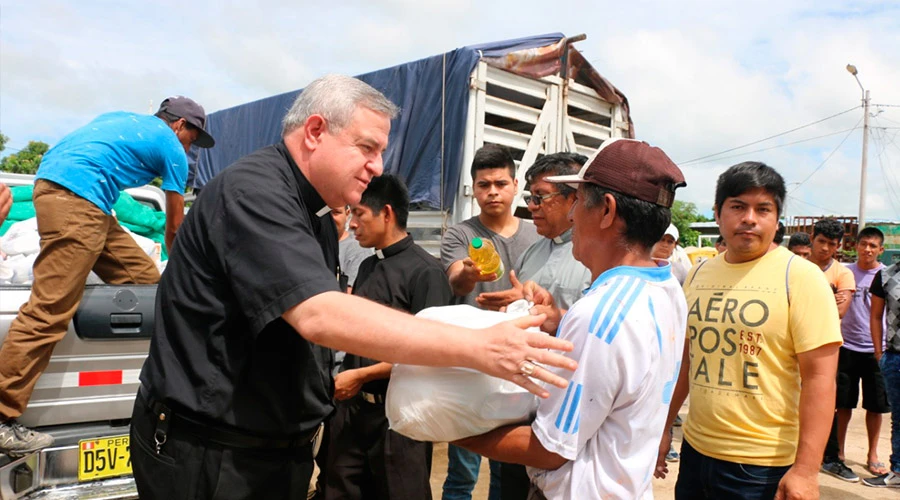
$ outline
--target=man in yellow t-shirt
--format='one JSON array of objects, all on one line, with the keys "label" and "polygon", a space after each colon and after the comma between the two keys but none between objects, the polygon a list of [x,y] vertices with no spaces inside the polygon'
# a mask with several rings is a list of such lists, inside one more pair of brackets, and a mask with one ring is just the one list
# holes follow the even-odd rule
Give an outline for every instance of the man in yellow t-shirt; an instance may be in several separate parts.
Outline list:
[{"label": "man in yellow t-shirt", "polygon": [[[834,412],[835,377],[841,336],[836,304],[825,277],[816,266],[781,247],[771,247],[785,195],[784,180],[772,167],[752,161],[732,166],[717,179],[715,215],[729,251],[694,267],[684,286],[688,307],[688,332],[681,372],[671,403],[667,425],[671,424],[688,393],[691,397],[681,453],[681,464],[675,493],[676,499],[737,498],[773,498],[778,491],[785,498],[818,498],[818,473],[824,446]],[[665,477],[664,453],[668,450],[668,433],[663,433],[656,476]]]}]

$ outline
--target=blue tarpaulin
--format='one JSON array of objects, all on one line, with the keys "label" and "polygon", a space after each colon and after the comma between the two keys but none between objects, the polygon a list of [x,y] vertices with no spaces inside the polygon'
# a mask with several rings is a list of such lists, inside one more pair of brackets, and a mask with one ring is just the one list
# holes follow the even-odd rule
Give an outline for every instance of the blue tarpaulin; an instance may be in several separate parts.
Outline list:
[{"label": "blue tarpaulin", "polygon": [[[401,108],[399,115],[392,121],[388,148],[384,156],[385,172],[400,176],[408,185],[412,203],[436,209],[450,209],[458,188],[462,159],[469,90],[469,78],[480,58],[497,58],[512,52],[555,44],[565,37],[560,32],[543,35],[464,47],[450,52],[358,76],[362,80],[379,90]],[[282,119],[301,89],[211,113],[208,118],[208,130],[216,140],[215,148],[200,150],[193,186],[200,189],[216,174],[241,157],[280,140]],[[443,208],[440,193],[442,171],[444,183]],[[442,147],[442,112],[443,116],[443,152]]]}]

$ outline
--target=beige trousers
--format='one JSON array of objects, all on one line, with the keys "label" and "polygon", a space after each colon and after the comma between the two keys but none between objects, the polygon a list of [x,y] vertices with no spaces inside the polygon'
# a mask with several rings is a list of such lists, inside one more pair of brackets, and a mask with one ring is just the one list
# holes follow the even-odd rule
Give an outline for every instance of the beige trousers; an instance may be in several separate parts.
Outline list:
[{"label": "beige trousers", "polygon": [[34,281],[29,301],[21,307],[0,350],[0,421],[16,418],[24,412],[38,378],[48,365],[54,346],[63,338],[82,299],[88,274],[92,270],[108,284],[150,284],[159,282],[160,275],[153,262],[122,228],[114,217],[106,214],[95,205],[57,184],[39,179],[35,184],[33,195],[40,241],[40,252],[33,266]]}]

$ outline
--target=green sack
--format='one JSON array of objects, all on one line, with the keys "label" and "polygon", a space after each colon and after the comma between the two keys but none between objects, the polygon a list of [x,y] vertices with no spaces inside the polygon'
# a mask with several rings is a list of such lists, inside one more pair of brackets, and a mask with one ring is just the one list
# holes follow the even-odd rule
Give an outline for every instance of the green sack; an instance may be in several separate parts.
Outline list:
[{"label": "green sack", "polygon": [[[123,191],[113,207],[117,218],[122,223],[126,223],[131,226],[141,226],[152,232],[164,231],[165,227],[165,214],[162,212],[158,212],[147,206],[142,204],[134,199],[131,195]],[[146,235],[141,232],[135,231],[139,234]]]},{"label": "green sack", "polygon": [[33,185],[29,185],[27,186],[19,186],[11,187],[10,189],[12,196],[13,202],[31,202],[33,195]]},{"label": "green sack", "polygon": [[30,201],[14,202],[7,217],[8,220],[17,221],[21,221],[35,217],[35,211],[33,203]]}]

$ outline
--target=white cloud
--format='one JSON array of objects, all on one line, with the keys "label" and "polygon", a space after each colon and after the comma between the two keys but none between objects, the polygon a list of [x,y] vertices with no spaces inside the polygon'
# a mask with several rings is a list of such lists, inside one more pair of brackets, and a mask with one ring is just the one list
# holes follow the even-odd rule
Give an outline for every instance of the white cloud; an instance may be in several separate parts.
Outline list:
[{"label": "white cloud", "polygon": [[[674,160],[683,161],[718,152],[811,122],[859,104],[859,88],[843,66],[852,61],[876,103],[900,104],[900,8],[891,2],[835,0],[792,2],[770,0],[748,3],[638,1],[622,5],[605,2],[577,2],[558,6],[533,0],[487,2],[390,0],[316,3],[263,0],[254,3],[165,1],[137,3],[39,1],[15,2],[0,0],[0,130],[12,138],[11,147],[22,147],[30,138],[52,142],[102,112],[117,109],[144,111],[168,94],[189,94],[212,111],[302,87],[312,79],[327,72],[364,73],[472,44],[549,32],[587,33],[589,39],[577,45],[596,68],[629,96],[638,136],[663,147]],[[753,153],[749,151],[849,129],[863,115],[858,110],[796,133],[741,150],[747,155],[684,166],[690,186],[678,195],[705,210],[712,206],[715,177],[728,166],[746,159],[766,161],[778,168],[790,184],[804,180],[845,136],[841,133],[793,146]],[[855,131],[838,152],[795,193],[788,210],[822,211],[804,202],[854,215],[858,201],[861,132]],[[873,131],[870,147],[868,212],[871,217],[900,219],[900,147],[899,128]],[[900,109],[884,107],[872,126],[900,127]]]}]

